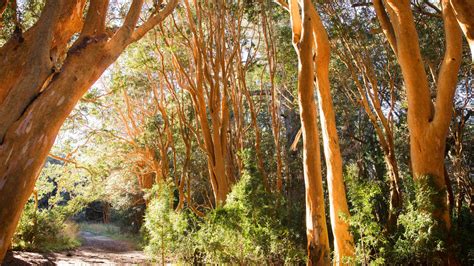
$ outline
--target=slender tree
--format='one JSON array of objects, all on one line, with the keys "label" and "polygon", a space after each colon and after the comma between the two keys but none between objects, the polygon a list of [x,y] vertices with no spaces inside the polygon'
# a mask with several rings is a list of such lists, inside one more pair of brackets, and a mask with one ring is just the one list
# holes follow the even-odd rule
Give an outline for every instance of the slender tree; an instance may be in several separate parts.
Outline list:
[{"label": "slender tree", "polygon": [[314,88],[313,83],[314,77],[314,66],[313,57],[314,39],[312,18],[310,9],[312,4],[309,0],[305,0],[301,2],[302,15],[300,12],[300,7],[297,0],[292,0],[289,2],[293,39],[293,45],[298,56],[298,97],[303,140],[303,163],[305,184],[306,204],[306,221],[308,265],[328,265],[330,252],[324,204],[324,195],[322,183],[321,164],[319,141],[319,132],[317,124],[317,109],[314,97]]},{"label": "slender tree", "polygon": [[317,12],[313,4],[310,8],[315,42],[315,54],[314,59],[316,74],[315,84],[316,84],[321,126],[326,167],[327,171],[327,178],[329,197],[330,218],[334,237],[334,264],[342,264],[343,257],[352,257],[354,254],[354,247],[353,238],[349,230],[349,225],[347,220],[350,216],[343,177],[342,157],[340,152],[339,139],[336,126],[336,119],[331,96],[329,76],[330,45],[327,33]]},{"label": "slender tree", "polygon": [[[313,77],[317,90],[317,94],[319,106],[325,159],[326,163],[329,197],[330,215],[334,238],[334,263],[341,264],[344,257],[352,257],[354,254],[354,243],[347,220],[350,216],[343,177],[342,158],[340,150],[335,117],[330,89],[329,74],[330,45],[327,33],[317,12],[315,7],[311,4],[308,8],[313,36],[311,50],[309,56],[313,61]],[[295,28],[294,24],[299,20],[294,18],[297,11],[289,9],[292,19],[293,32],[294,36],[293,42],[301,64],[301,51],[298,50],[298,43],[295,43]],[[287,10],[289,6],[285,2],[279,0],[279,4]],[[302,126],[303,140],[304,141],[305,130]],[[302,109],[300,104],[300,111],[302,116]],[[299,70],[300,72],[302,67],[300,64]],[[319,145],[318,147],[318,158],[319,156]]]}]

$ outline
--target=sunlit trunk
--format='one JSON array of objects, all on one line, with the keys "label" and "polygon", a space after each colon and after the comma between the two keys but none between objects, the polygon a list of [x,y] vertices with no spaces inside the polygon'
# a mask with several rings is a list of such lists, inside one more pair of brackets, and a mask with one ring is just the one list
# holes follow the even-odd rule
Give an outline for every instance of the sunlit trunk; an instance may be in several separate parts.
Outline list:
[{"label": "sunlit trunk", "polygon": [[[429,187],[438,194],[429,198],[430,205],[434,206],[433,210],[420,210],[430,212],[438,224],[437,230],[446,233],[444,238],[449,244],[449,233],[451,226],[449,210],[447,205],[446,186],[444,171],[445,146],[447,134],[452,115],[453,100],[456,88],[457,76],[461,62],[462,48],[462,33],[449,0],[442,0],[441,2],[446,44],[445,54],[438,74],[436,100],[432,102],[427,76],[421,55],[419,41],[411,8],[409,1],[389,0],[384,1],[374,0],[377,16],[401,67],[407,93],[408,105],[408,125],[410,136],[410,150],[412,171],[415,182]],[[446,263],[455,263],[452,256],[442,256]],[[448,248],[447,253],[451,255]]]},{"label": "sunlit trunk", "polygon": [[[164,19],[176,7],[177,1],[171,1],[164,9],[135,29],[143,4],[141,0],[133,1],[123,26],[112,36],[105,35],[105,16],[109,1],[91,0],[90,8],[95,12],[88,12],[81,34],[69,50],[59,72],[54,69],[55,61],[59,58],[55,53],[65,53],[65,47],[71,36],[82,26],[80,22],[85,1],[58,1],[48,0],[39,20],[31,29],[25,32],[23,40],[12,39],[0,49],[0,115],[0,261],[2,260],[10,243],[24,206],[32,193],[38,173],[42,168],[62,124],[79,100],[101,75],[109,65],[113,63],[128,44],[140,39],[149,29]],[[26,53],[17,47],[28,47]],[[9,72],[16,69],[17,74],[13,75]],[[10,60],[16,56],[16,60]]]},{"label": "sunlit trunk", "polygon": [[325,159],[327,171],[327,179],[329,195],[329,203],[331,224],[334,237],[334,263],[340,265],[344,257],[348,258],[354,256],[354,247],[353,238],[349,230],[348,220],[350,216],[343,177],[343,173],[342,158],[339,145],[339,140],[336,125],[336,120],[332,100],[330,88],[329,73],[330,46],[326,31],[317,12],[313,6],[310,6],[311,11],[316,52],[314,59],[315,63],[317,92],[319,107]]},{"label": "sunlit trunk", "polygon": [[300,11],[296,0],[292,0],[289,4],[292,23],[293,37],[293,44],[298,56],[298,96],[303,142],[303,164],[305,185],[306,209],[306,226],[308,261],[308,265],[328,265],[330,261],[329,257],[330,253],[324,201],[324,195],[322,182],[319,135],[317,123],[317,110],[314,95],[314,85],[313,87],[314,73],[313,52],[314,42],[313,29],[310,12],[310,6],[312,3],[308,0],[304,1],[302,19],[300,16]]}]

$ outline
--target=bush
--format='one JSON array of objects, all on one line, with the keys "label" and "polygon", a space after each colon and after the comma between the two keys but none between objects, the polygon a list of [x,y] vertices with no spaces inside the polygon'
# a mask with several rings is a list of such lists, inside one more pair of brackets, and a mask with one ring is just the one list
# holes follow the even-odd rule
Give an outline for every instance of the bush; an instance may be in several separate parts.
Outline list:
[{"label": "bush", "polygon": [[382,217],[386,216],[388,199],[384,195],[383,188],[386,184],[382,181],[363,179],[357,175],[356,165],[351,165],[346,170],[346,184],[352,217],[349,220],[356,244],[356,254],[353,263],[367,265],[382,265],[388,262],[398,265],[438,264],[442,262],[441,254],[446,251],[446,242],[447,236],[444,229],[433,219],[431,212],[436,208],[435,204],[443,197],[444,192],[435,190],[430,177],[421,178],[415,183],[408,177],[404,179],[405,186],[411,186],[414,193],[404,195],[404,208],[398,217],[397,228],[392,232],[387,232],[383,226],[385,222]]},{"label": "bush", "polygon": [[144,230],[146,235],[147,243],[145,251],[153,257],[153,258],[163,260],[173,255],[173,260],[188,260],[192,255],[192,248],[188,248],[189,244],[192,243],[192,239],[187,239],[189,234],[187,230],[189,223],[186,219],[186,213],[182,212],[178,213],[174,211],[173,196],[173,192],[172,185],[167,183],[162,183],[154,186],[149,195],[150,200],[146,211],[144,226]]},{"label": "bush", "polygon": [[350,206],[350,212],[352,215],[349,221],[352,233],[354,234],[355,246],[356,250],[354,260],[359,264],[383,265],[386,261],[387,251],[389,244],[388,240],[384,233],[383,222],[384,209],[386,208],[386,200],[383,195],[383,181],[367,179],[367,180],[360,178],[357,174],[357,169],[356,165],[350,165],[346,170],[346,186],[348,190],[348,198]]},{"label": "bush", "polygon": [[57,251],[71,249],[80,245],[80,243],[77,237],[78,227],[73,223],[65,221],[65,217],[59,212],[55,210],[36,210],[33,203],[28,203],[24,210],[13,239],[13,248],[23,250],[46,252],[51,251]]},{"label": "bush", "polygon": [[298,238],[298,230],[294,230],[281,222],[289,219],[287,209],[282,207],[284,203],[282,198],[271,193],[265,191],[261,179],[257,174],[245,171],[241,179],[233,188],[229,195],[225,206],[217,208],[209,213],[197,233],[196,240],[198,248],[204,255],[205,263],[230,263],[251,264],[265,261],[272,264],[277,263],[304,262],[304,247],[300,244],[304,243],[304,239]]},{"label": "bush", "polygon": [[398,217],[398,229],[396,241],[393,252],[393,258],[399,263],[408,263],[425,264],[442,263],[443,259],[438,256],[446,250],[446,241],[447,239],[446,230],[433,219],[431,213],[436,207],[437,199],[442,198],[443,191],[435,191],[431,178],[427,176],[421,178],[414,184],[415,198],[408,201],[405,211]]},{"label": "bush", "polygon": [[301,232],[302,228],[293,228],[290,221],[294,219],[291,207],[287,208],[282,197],[265,191],[261,178],[254,167],[247,167],[238,183],[234,185],[232,191],[228,196],[226,204],[211,211],[202,218],[197,217],[190,211],[185,209],[178,213],[174,211],[173,200],[173,186],[169,184],[160,184],[152,190],[152,198],[147,209],[144,229],[148,239],[147,252],[158,258],[163,257],[170,258],[173,262],[178,261],[212,264],[230,263],[253,264],[265,262],[272,264],[293,263],[305,262],[304,245],[305,241]]}]

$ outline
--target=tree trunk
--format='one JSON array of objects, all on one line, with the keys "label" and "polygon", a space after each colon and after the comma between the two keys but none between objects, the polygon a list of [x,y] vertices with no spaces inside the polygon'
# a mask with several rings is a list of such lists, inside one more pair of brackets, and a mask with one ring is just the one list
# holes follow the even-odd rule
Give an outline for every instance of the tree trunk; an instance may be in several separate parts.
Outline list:
[{"label": "tree trunk", "polygon": [[290,10],[293,32],[293,44],[298,56],[299,65],[298,68],[298,96],[303,139],[303,165],[305,184],[306,206],[306,226],[308,261],[308,265],[329,265],[330,261],[329,257],[330,253],[329,246],[322,181],[320,152],[319,135],[317,123],[317,111],[314,96],[314,92],[313,81],[314,77],[313,50],[314,39],[313,34],[312,19],[310,13],[310,5],[313,5],[309,0],[305,0],[303,6],[303,14],[301,19],[298,4],[296,0],[290,2]]},{"label": "tree trunk", "polygon": [[[429,199],[431,205],[435,206],[434,210],[420,210],[429,211],[438,224],[437,230],[446,233],[444,237],[449,247],[449,234],[451,223],[446,194],[447,189],[444,176],[445,144],[449,126],[452,116],[452,108],[462,53],[462,33],[449,0],[442,0],[441,2],[446,44],[445,54],[438,74],[436,99],[434,104],[432,103],[427,76],[421,55],[418,35],[416,31],[415,24],[409,1],[391,0],[374,0],[378,19],[396,55],[401,68],[407,92],[408,106],[408,125],[410,136],[410,150],[412,171],[415,182],[430,187],[438,193]],[[448,249],[447,256],[443,256],[447,263],[453,262]]]},{"label": "tree trunk", "polygon": [[316,81],[323,141],[325,159],[327,170],[327,177],[329,196],[330,217],[334,239],[334,264],[341,265],[343,257],[354,257],[354,243],[353,238],[349,230],[349,225],[347,221],[350,217],[343,177],[343,169],[335,116],[330,89],[329,73],[330,45],[326,31],[317,12],[313,6],[310,7],[315,39],[316,54],[314,58],[316,69]]},{"label": "tree trunk", "polygon": [[388,156],[384,156],[389,176],[390,186],[389,184],[390,192],[390,211],[388,221],[389,224],[394,223],[396,226],[396,221],[397,221],[396,217],[400,207],[401,207],[401,200],[398,182],[399,178],[399,174],[398,165],[396,161],[395,157],[391,152]]}]

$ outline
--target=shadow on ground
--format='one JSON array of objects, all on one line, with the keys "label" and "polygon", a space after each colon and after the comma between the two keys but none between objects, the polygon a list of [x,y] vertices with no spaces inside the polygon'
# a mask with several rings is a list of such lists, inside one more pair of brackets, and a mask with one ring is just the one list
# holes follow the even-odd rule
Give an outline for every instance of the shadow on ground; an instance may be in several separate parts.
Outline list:
[{"label": "shadow on ground", "polygon": [[106,236],[96,235],[90,232],[82,231],[80,235],[82,239],[82,246],[74,250],[61,252],[49,253],[40,253],[17,251],[9,252],[5,258],[1,266],[7,266],[40,265],[44,266],[55,265],[83,265],[106,264],[120,265],[139,264],[148,264],[148,260],[142,251],[135,250],[131,244],[125,241],[114,240]]}]

